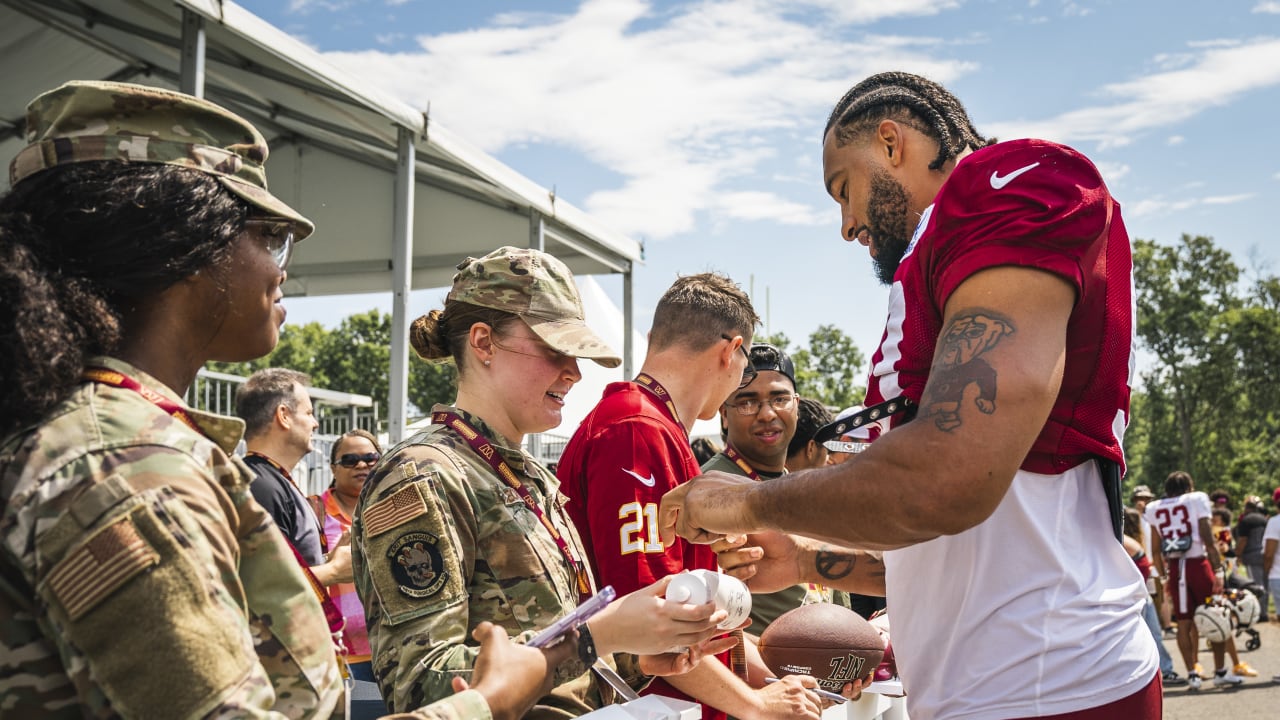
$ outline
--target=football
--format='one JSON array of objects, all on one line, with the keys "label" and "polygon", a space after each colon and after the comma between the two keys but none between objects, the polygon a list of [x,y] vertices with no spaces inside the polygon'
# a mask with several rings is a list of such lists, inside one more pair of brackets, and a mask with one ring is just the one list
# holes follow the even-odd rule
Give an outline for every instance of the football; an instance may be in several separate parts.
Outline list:
[{"label": "football", "polygon": [[878,631],[862,617],[848,609],[837,605],[823,603],[801,606],[780,616],[765,629],[760,638],[759,649],[764,663],[779,677],[791,674],[806,674],[814,677],[822,689],[838,693],[844,685],[857,679],[869,677],[881,662],[886,645]]}]

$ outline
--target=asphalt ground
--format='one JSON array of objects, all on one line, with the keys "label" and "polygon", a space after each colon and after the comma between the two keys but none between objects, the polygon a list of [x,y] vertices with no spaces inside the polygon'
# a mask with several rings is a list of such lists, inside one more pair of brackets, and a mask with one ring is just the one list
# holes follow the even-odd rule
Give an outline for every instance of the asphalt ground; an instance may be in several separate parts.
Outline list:
[{"label": "asphalt ground", "polygon": [[[1165,720],[1280,720],[1280,683],[1272,682],[1271,677],[1280,673],[1280,623],[1256,623],[1253,628],[1259,632],[1261,644],[1255,651],[1245,651],[1246,634],[1237,635],[1236,640],[1241,660],[1250,663],[1258,672],[1258,677],[1246,678],[1244,685],[1229,689],[1214,688],[1212,682],[1213,655],[1201,641],[1199,651],[1199,661],[1208,676],[1199,692],[1191,691],[1185,686],[1165,689],[1163,707]],[[1167,637],[1164,643],[1174,660],[1174,668],[1182,676],[1186,677],[1186,670],[1177,647],[1176,638]]]}]

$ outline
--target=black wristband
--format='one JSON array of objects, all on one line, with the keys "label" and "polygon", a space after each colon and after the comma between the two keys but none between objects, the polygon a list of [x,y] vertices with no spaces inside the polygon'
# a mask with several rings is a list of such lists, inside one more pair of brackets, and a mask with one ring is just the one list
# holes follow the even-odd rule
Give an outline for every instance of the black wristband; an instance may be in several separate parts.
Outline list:
[{"label": "black wristband", "polygon": [[598,656],[593,639],[587,625],[585,623],[577,627],[578,637],[578,643],[577,648],[579,657],[586,667],[591,667],[596,662]]}]

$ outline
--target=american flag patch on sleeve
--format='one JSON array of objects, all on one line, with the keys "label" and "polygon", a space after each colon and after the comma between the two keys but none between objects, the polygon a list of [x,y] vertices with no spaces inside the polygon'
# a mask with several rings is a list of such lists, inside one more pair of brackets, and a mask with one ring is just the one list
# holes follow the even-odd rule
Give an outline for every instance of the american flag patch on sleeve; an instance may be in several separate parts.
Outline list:
[{"label": "american flag patch on sleeve", "polygon": [[427,512],[427,506],[415,485],[407,485],[392,495],[370,506],[362,515],[364,526],[369,536],[374,536],[403,524]]},{"label": "american flag patch on sleeve", "polygon": [[159,556],[139,533],[130,516],[125,515],[100,530],[82,545],[69,553],[51,572],[48,580],[50,588],[72,621],[78,619],[135,576],[159,562]]}]

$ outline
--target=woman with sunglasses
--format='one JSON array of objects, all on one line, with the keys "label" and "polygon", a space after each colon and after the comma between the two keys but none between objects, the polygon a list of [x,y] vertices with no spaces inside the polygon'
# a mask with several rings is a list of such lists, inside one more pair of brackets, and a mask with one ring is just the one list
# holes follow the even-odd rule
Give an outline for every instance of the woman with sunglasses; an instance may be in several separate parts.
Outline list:
[{"label": "woman with sunglasses", "polygon": [[[333,480],[329,488],[319,495],[309,497],[317,517],[321,520],[326,551],[347,542],[352,520],[362,489],[371,471],[381,456],[381,447],[374,435],[363,429],[354,429],[338,437],[331,447],[331,468]],[[350,675],[357,680],[373,681],[364,609],[359,600],[354,583],[334,583],[327,587],[328,593],[345,620],[342,633],[344,645],[347,651],[346,660]]]},{"label": "woman with sunglasses", "polygon": [[343,699],[338,667],[319,603],[273,522],[249,494],[250,470],[231,455],[243,432],[243,422],[190,409],[181,399],[206,361],[246,361],[272,350],[285,315],[281,289],[293,241],[311,233],[312,223],[266,191],[264,138],[248,122],[205,100],[155,88],[107,82],[75,82],[43,94],[27,107],[27,143],[10,165],[11,190],[0,201],[0,349],[0,546],[0,675],[5,678],[1,713],[14,717],[330,717]]},{"label": "woman with sunglasses", "polygon": [[[507,247],[461,264],[443,308],[415,320],[410,337],[415,350],[427,360],[453,359],[459,369],[457,402],[432,408],[433,424],[389,451],[367,481],[352,529],[353,559],[357,587],[371,623],[368,629],[374,672],[389,710],[402,711],[450,694],[455,678],[466,679],[476,664],[477,649],[470,640],[473,628],[488,620],[525,643],[598,590],[554,476],[521,449],[524,436],[558,427],[566,395],[579,380],[578,357],[615,368],[621,361],[584,323],[580,299],[570,271],[557,259],[540,251]],[[643,686],[644,675],[686,670],[699,653],[724,651],[734,640],[704,641],[722,632],[714,626],[727,615],[709,605],[696,606],[665,602],[666,579],[615,601],[580,627],[575,656],[555,670],[554,688],[528,711],[527,718],[571,718],[613,702],[616,693],[609,681]],[[665,653],[672,648],[694,646],[694,657]]]}]

